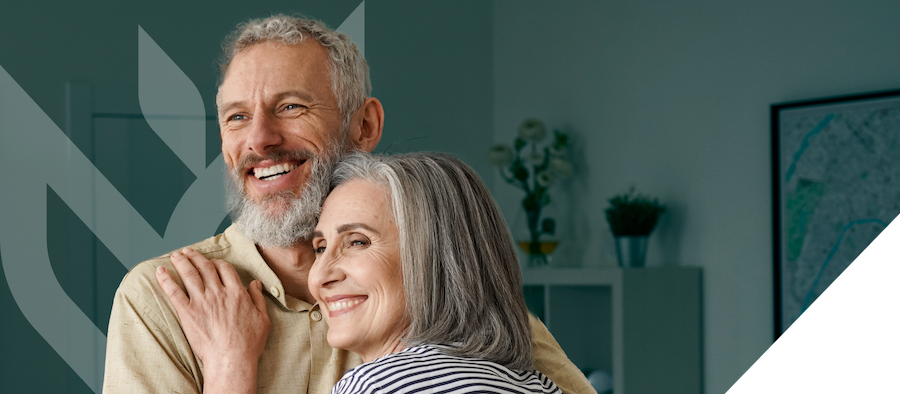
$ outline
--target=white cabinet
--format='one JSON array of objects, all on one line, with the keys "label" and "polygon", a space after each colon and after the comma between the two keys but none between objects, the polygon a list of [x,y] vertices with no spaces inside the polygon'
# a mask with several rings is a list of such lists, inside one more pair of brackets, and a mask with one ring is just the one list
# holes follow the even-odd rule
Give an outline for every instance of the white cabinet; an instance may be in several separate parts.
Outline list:
[{"label": "white cabinet", "polygon": [[551,268],[523,270],[525,297],[530,310],[544,322],[572,361],[581,369],[612,371],[614,394],[674,393],[702,393],[701,271],[697,267],[661,267],[627,268],[610,267],[606,268]]}]

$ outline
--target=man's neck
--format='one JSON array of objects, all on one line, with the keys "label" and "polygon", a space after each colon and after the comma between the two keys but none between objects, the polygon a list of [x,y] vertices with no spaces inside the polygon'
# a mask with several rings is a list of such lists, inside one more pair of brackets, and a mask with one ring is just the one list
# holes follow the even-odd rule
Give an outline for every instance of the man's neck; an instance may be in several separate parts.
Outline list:
[{"label": "man's neck", "polygon": [[286,294],[314,305],[315,301],[308,288],[308,278],[311,267],[315,259],[315,255],[310,243],[304,241],[288,248],[266,247],[258,247],[260,254],[282,283]]}]

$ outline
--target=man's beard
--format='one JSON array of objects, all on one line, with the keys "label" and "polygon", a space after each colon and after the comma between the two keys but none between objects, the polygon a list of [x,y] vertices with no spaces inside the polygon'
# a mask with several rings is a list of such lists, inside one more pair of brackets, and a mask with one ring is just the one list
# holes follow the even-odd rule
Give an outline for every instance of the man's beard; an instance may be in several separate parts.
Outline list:
[{"label": "man's beard", "polygon": [[[331,174],[335,163],[347,150],[347,144],[341,141],[318,154],[309,150],[275,151],[265,157],[247,157],[229,173],[228,207],[231,218],[245,236],[259,246],[287,248],[309,238],[317,223],[322,204],[329,191]],[[255,200],[246,193],[244,182],[248,165],[265,159],[271,159],[277,162],[289,160],[306,160],[310,166],[309,176],[299,193],[287,190]]]}]

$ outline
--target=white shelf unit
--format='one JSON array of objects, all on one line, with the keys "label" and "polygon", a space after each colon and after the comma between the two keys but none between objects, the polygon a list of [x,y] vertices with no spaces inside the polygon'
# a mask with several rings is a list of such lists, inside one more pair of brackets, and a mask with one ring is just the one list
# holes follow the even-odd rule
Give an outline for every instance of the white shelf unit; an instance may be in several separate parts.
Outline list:
[{"label": "white shelf unit", "polygon": [[526,300],[532,313],[542,319],[572,361],[581,369],[603,369],[613,373],[613,394],[675,393],[702,393],[702,359],[701,270],[694,267],[660,267],[628,268],[610,267],[606,268],[547,268],[523,270]]}]

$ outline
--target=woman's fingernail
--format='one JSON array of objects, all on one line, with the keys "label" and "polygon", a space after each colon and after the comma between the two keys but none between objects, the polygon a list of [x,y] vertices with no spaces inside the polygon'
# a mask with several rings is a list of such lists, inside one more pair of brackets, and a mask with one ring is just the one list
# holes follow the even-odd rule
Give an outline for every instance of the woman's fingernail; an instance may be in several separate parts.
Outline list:
[{"label": "woman's fingernail", "polygon": [[157,273],[162,274],[166,272],[166,270],[163,266],[159,266],[158,268],[157,266]]}]

